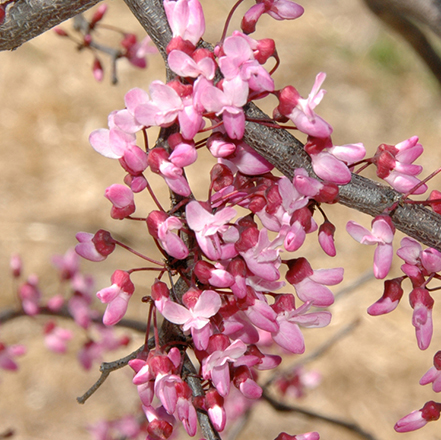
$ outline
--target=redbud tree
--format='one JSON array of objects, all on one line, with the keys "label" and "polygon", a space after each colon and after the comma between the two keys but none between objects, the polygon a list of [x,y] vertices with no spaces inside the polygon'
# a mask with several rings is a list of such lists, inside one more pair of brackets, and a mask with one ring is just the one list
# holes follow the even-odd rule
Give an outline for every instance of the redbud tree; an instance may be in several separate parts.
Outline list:
[{"label": "redbud tree", "polygon": [[[121,95],[121,107],[110,112],[107,127],[93,129],[88,140],[95,151],[124,169],[122,179],[104,188],[112,219],[139,226],[137,240],[129,245],[106,229],[76,233],[77,247],[53,259],[62,287],[54,295],[44,296],[37,276],[23,276],[20,256],[11,257],[11,271],[17,285],[18,308],[5,310],[0,319],[5,323],[17,317],[47,315],[71,320],[88,335],[77,356],[86,370],[109,351],[125,347],[130,339],[112,331],[117,327],[126,327],[145,334],[145,343],[119,360],[102,364],[98,382],[77,400],[84,404],[115,369],[131,370],[133,387],[137,389],[139,413],[116,420],[104,420],[89,429],[95,438],[132,438],[165,439],[185,434],[210,439],[221,438],[235,420],[251,411],[256,402],[263,399],[281,411],[296,409],[282,402],[286,394],[300,395],[318,378],[300,368],[283,369],[288,355],[306,356],[305,329],[325,328],[331,323],[334,294],[330,287],[342,283],[345,268],[331,264],[339,248],[329,207],[339,203],[373,217],[369,227],[348,218],[344,237],[373,247],[373,277],[384,282],[377,301],[368,308],[368,315],[383,315],[394,311],[404,297],[410,305],[416,343],[420,350],[432,350],[433,363],[422,376],[419,384],[433,387],[433,397],[395,423],[395,432],[406,432],[419,429],[440,417],[441,352],[432,346],[433,316],[441,269],[441,192],[428,187],[439,170],[429,170],[425,176],[417,160],[424,150],[417,136],[381,144],[369,156],[362,141],[340,145],[334,143],[332,122],[319,115],[326,73],[317,71],[308,93],[300,93],[294,84],[277,84],[273,77],[282,61],[272,36],[253,38],[261,20],[301,20],[305,8],[289,0],[250,1],[237,20],[239,0],[225,17],[218,41],[206,42],[203,37],[208,24],[199,0],[125,1],[148,34],[145,38],[107,26],[121,35],[117,48],[98,42],[97,33],[105,29],[106,5],[100,5],[88,19],[77,17],[75,34],[64,28],[55,28],[56,33],[92,53],[94,79],[101,81],[106,70],[104,56],[110,58],[111,82],[116,82],[120,58],[143,69],[155,45],[166,66],[166,76],[131,88]],[[0,5],[2,26],[5,30],[2,49],[13,49],[40,32],[94,5],[96,1],[43,6],[11,1]],[[95,290],[92,278],[80,271],[79,257],[97,263],[112,258],[116,252],[135,256],[137,263],[114,268],[107,287]],[[51,317],[43,326],[44,342],[49,349],[63,355],[74,333]],[[0,344],[0,367],[16,371],[26,347],[4,341]],[[271,438],[312,440],[320,438],[317,431],[303,433],[294,427]],[[125,317],[129,306],[135,304],[144,311],[145,322],[132,322]],[[23,16],[38,17],[42,14],[51,18],[38,27],[21,27]],[[153,279],[142,295],[136,281],[141,273],[153,273]],[[316,265],[310,256],[313,242],[317,252],[329,257],[324,266]],[[259,107],[267,98],[276,102],[268,116]],[[400,259],[401,273],[391,277],[392,259]],[[95,295],[106,308],[101,316],[92,300]],[[375,181],[362,176],[367,168],[374,169]],[[192,184],[190,169],[204,179]],[[352,427],[356,434],[371,438],[362,428]],[[211,164],[201,161],[202,154],[210,154]],[[156,250],[145,248],[148,235]],[[395,237],[397,229],[407,235],[399,241]],[[233,17],[240,26],[233,28]]]}]

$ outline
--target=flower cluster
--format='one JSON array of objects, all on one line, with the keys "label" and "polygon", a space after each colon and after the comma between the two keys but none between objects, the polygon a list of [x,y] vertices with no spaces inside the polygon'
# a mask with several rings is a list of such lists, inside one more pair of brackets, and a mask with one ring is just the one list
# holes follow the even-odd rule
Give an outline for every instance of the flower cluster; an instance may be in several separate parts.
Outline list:
[{"label": "flower cluster", "polygon": [[[307,98],[303,98],[293,85],[278,90],[266,65],[270,58],[278,59],[274,41],[269,39],[257,40],[250,37],[261,15],[265,13],[278,20],[299,18],[304,8],[289,0],[257,0],[242,19],[242,30],[223,37],[212,52],[199,44],[205,30],[204,14],[198,0],[164,0],[164,7],[173,36],[167,47],[168,65],[175,76],[170,82],[153,81],[147,90],[135,88],[125,94],[125,108],[111,112],[108,118],[108,128],[96,130],[90,135],[90,143],[97,152],[111,159],[117,159],[126,173],[124,184],[114,184],[106,189],[105,196],[111,203],[111,218],[146,222],[148,231],[165,259],[165,263],[156,261],[116,241],[105,230],[92,234],[78,233],[77,253],[93,261],[103,261],[119,244],[156,266],[115,271],[111,279],[112,286],[98,291],[97,297],[107,305],[103,324],[115,325],[123,318],[135,288],[130,276],[138,270],[158,270],[158,276],[151,289],[149,316],[157,311],[177,329],[171,341],[155,326],[154,349],[144,350],[130,364],[148,424],[148,439],[166,439],[172,434],[174,421],[180,421],[190,436],[197,434],[197,410],[207,411],[214,428],[221,432],[227,423],[225,403],[234,389],[247,399],[257,399],[263,394],[258,382],[258,371],[277,367],[282,360],[279,356],[263,352],[269,341],[287,352],[301,354],[306,350],[301,327],[326,327],[332,318],[330,312],[323,309],[333,304],[334,298],[329,287],[343,280],[343,268],[313,269],[307,259],[298,254],[308,235],[318,231],[318,243],[328,256],[336,255],[333,237],[335,228],[324,214],[321,205],[338,201],[339,185],[349,184],[357,164],[377,165],[377,175],[398,191],[408,194],[423,194],[427,187],[415,177],[422,169],[412,163],[423,152],[417,138],[413,137],[394,146],[382,144],[372,158],[364,159],[366,153],[363,143],[334,145],[331,136],[334,129],[314,111],[326,93],[321,87],[327,75],[319,73]],[[290,121],[306,138],[305,150],[311,160],[314,177],[301,168],[295,170],[293,180],[272,174],[273,165],[256,153],[244,140],[247,117],[245,105],[270,94],[278,98],[278,104],[273,112],[274,124]],[[386,281],[385,295],[368,310],[371,315],[387,313],[396,307],[403,293],[400,282],[409,277],[413,288],[410,299],[419,348],[428,348],[432,333],[431,312],[434,302],[426,285],[441,269],[441,258],[434,249],[423,251],[410,239],[404,239],[398,255],[405,260],[403,278]],[[353,238],[363,244],[375,244],[374,273],[377,278],[384,279],[391,269],[395,228],[387,211],[373,219],[372,232],[351,221],[346,228]],[[198,160],[198,148],[207,147],[216,162],[209,172],[207,199],[195,199],[184,169]],[[183,372],[187,349],[192,349],[199,364],[198,377],[204,384],[204,395],[195,398]],[[168,211],[162,207],[151,186],[149,172],[160,176],[172,194],[173,206]],[[144,191],[150,194],[157,208],[145,216],[136,216],[135,195]],[[147,142],[150,127],[159,127],[162,134],[152,149]],[[278,438],[319,438],[316,432],[294,437],[283,433]],[[320,211],[324,218],[320,226],[313,215]],[[208,138],[200,140],[199,133],[211,131]],[[423,411],[419,419],[433,420]],[[169,285],[161,280],[168,271]],[[430,200],[435,210],[437,201],[434,195]],[[427,381],[436,381],[434,372]]]},{"label": "flower cluster", "polygon": [[[205,30],[203,11],[198,0],[164,1],[164,6],[174,36],[168,46],[168,64],[177,77],[166,84],[159,81],[152,82],[147,92],[136,87],[125,95],[125,108],[109,114],[108,128],[94,131],[90,137],[91,147],[106,157],[118,160],[127,174],[123,185],[115,184],[106,189],[105,196],[112,203],[111,216],[116,219],[145,219],[149,232],[169,262],[156,268],[161,273],[150,291],[155,307],[167,321],[180,327],[200,363],[201,380],[207,381],[204,398],[195,399],[182,376],[183,354],[176,348],[165,349],[159,346],[130,363],[136,374],[134,379],[149,423],[149,438],[166,438],[172,428],[171,419],[180,420],[190,436],[196,433],[196,408],[207,410],[214,427],[221,432],[226,424],[225,402],[233,386],[245,397],[256,400],[263,392],[257,382],[257,371],[275,368],[281,361],[280,356],[262,353],[261,341],[270,339],[285,351],[300,354],[306,350],[301,327],[324,327],[330,323],[331,313],[316,309],[330,306],[335,299],[327,286],[341,283],[343,276],[342,268],[314,270],[304,257],[281,257],[301,248],[307,235],[319,230],[319,242],[326,253],[335,255],[332,225],[326,218],[320,229],[313,216],[320,202],[333,203],[338,196],[338,184],[347,183],[350,172],[346,164],[365,156],[362,145],[333,146],[330,137],[333,128],[313,111],[325,93],[320,87],[326,75],[319,74],[309,97],[303,100],[295,89],[276,91],[272,77],[263,65],[276,53],[273,40],[254,40],[248,35],[250,23],[264,12],[280,20],[297,18],[304,10],[291,1],[264,1],[258,12],[250,10],[244,22],[244,32],[235,31],[212,51],[196,47]],[[305,170],[297,169],[293,180],[271,174],[273,166],[254,152],[243,139],[246,118],[244,105],[270,93],[277,95],[280,102],[275,112],[280,120],[289,119],[314,142],[325,145],[320,151],[311,147],[307,151],[315,158],[315,170],[326,169],[326,163],[333,163],[333,169],[322,173],[322,182],[308,176]],[[212,133],[204,143],[217,161],[209,173],[210,187],[207,200],[195,200],[183,169],[198,160],[197,148],[203,145],[194,138],[210,120]],[[98,291],[98,296],[107,307],[103,323],[113,326],[123,317],[135,288],[130,279],[131,270],[114,272],[111,287]],[[94,235],[79,233],[77,252],[90,260],[101,261],[115,249],[115,242],[108,233],[101,231]],[[159,175],[172,192],[181,198],[180,204],[167,213],[153,194],[149,181],[149,172]],[[137,133],[142,132],[146,141],[149,127],[173,128],[164,141],[152,147],[139,148]],[[136,217],[135,194],[149,190],[158,208],[145,217]],[[166,269],[185,279],[188,287],[186,292],[177,297],[173,286],[160,280]],[[287,267],[286,282],[281,279],[282,265]],[[280,292],[287,285],[293,292]]]},{"label": "flower cluster", "polygon": [[[110,57],[111,63],[112,83],[116,84],[118,80],[117,78],[116,65],[118,59],[127,59],[131,65],[140,68],[146,68],[148,64],[147,61],[147,55],[157,53],[156,48],[151,45],[151,39],[147,36],[142,41],[138,41],[137,35],[112,27],[108,27],[100,24],[108,9],[107,4],[101,4],[94,13],[90,20],[86,20],[82,15],[78,15],[75,27],[75,35],[73,35],[62,28],[58,27],[54,28],[54,31],[58,36],[68,38],[75,42],[79,51],[88,50],[93,53],[92,73],[96,81],[101,82],[104,77],[104,67],[98,53],[102,53]],[[97,41],[95,37],[96,30],[101,28],[114,31],[123,36],[118,48],[109,47]],[[0,6],[0,21],[2,19]]]}]

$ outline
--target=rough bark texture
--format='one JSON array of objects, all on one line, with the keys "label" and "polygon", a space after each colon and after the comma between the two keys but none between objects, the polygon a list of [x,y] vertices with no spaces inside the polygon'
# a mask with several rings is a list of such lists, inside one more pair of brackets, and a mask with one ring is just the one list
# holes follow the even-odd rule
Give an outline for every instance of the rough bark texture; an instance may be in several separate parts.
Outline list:
[{"label": "rough bark texture", "polygon": [[5,9],[6,14],[5,19],[0,26],[0,51],[7,50],[14,50],[24,43],[50,29],[86,10],[97,4],[101,0],[17,0],[4,3],[0,7]]}]

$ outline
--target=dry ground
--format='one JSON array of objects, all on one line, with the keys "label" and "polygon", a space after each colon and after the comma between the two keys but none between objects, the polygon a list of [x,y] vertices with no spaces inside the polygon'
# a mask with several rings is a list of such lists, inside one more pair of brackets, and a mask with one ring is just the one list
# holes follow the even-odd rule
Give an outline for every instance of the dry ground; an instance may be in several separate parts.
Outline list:
[{"label": "dry ground", "polygon": [[[95,82],[90,72],[91,56],[87,53],[77,53],[70,43],[49,32],[11,53],[0,53],[0,248],[0,307],[14,304],[13,287],[8,275],[8,259],[11,252],[18,252],[24,257],[26,273],[40,273],[46,296],[53,295],[57,288],[56,280],[50,271],[49,260],[52,253],[62,253],[75,243],[74,233],[81,230],[93,232],[101,227],[113,231],[143,251],[149,247],[143,227],[110,220],[108,201],[103,198],[104,188],[122,180],[123,174],[117,163],[97,155],[88,144],[88,135],[93,129],[105,126],[108,112],[123,107],[123,94],[131,87],[147,87],[151,79],[164,79],[159,57],[151,58],[151,67],[145,71],[133,69],[121,62],[119,86],[111,87],[108,74],[100,85]],[[319,70],[328,73],[324,88],[329,90],[318,111],[334,126],[334,143],[364,142],[369,154],[382,142],[394,144],[417,133],[427,152],[420,161],[429,174],[440,161],[440,90],[416,55],[401,41],[382,27],[359,0],[304,0],[305,16],[293,23],[279,23],[266,18],[259,27],[258,37],[270,36],[276,40],[282,66],[276,77],[277,87],[292,83],[306,96]],[[423,353],[417,349],[411,321],[411,310],[406,300],[391,316],[374,318],[367,316],[365,309],[381,295],[382,283],[371,281],[341,298],[333,308],[334,319],[328,329],[306,333],[308,353],[349,323],[359,320],[357,329],[333,346],[324,356],[312,362],[309,367],[320,369],[323,375],[323,384],[298,404],[308,409],[356,423],[382,440],[441,439],[441,423],[429,425],[424,431],[399,435],[393,431],[394,421],[435,397],[429,388],[418,386],[418,380],[431,364],[433,353],[441,347],[439,303],[435,307],[435,335],[430,349]],[[29,346],[29,353],[20,360],[21,371],[15,374],[2,371],[0,386],[0,433],[14,427],[16,440],[57,438],[83,440],[90,438],[83,426],[104,417],[113,417],[133,411],[137,408],[136,393],[130,385],[130,371],[118,371],[84,407],[74,401],[97,377],[97,369],[87,374],[80,370],[75,359],[75,343],[66,357],[44,352],[40,335],[41,320],[19,319],[0,328],[0,338],[8,343],[23,343]],[[293,434],[318,429],[322,439],[336,440],[357,439],[356,435],[322,422],[291,414],[280,415],[262,404],[255,412],[239,439],[272,439],[282,430]],[[346,286],[371,267],[372,249],[362,248],[344,233],[344,224],[350,217],[368,226],[371,219],[334,205],[327,212],[340,228],[337,234],[339,256],[332,260],[314,254],[312,246],[304,251],[315,268],[346,266]],[[202,1],[208,16],[207,41],[216,42],[225,16],[233,1]],[[107,286],[112,270],[130,268],[131,262],[122,252],[101,264],[84,264],[84,269],[97,275],[97,289]],[[143,33],[122,2],[109,2],[108,22]],[[135,304],[131,309],[131,316],[142,319],[146,311]],[[133,349],[142,343],[141,337],[134,336]],[[198,172],[190,176],[195,184],[202,178]],[[393,272],[399,274],[398,260]],[[433,184],[440,188],[439,178]]]}]

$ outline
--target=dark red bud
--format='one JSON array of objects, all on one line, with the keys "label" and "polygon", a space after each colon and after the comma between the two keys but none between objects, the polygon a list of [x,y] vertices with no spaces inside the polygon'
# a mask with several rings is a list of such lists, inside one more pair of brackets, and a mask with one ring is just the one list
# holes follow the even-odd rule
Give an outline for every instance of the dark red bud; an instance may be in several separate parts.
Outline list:
[{"label": "dark red bud", "polygon": [[434,300],[426,289],[419,287],[415,287],[412,291],[409,296],[410,306],[414,309],[417,304],[421,304],[425,307],[429,309],[432,309],[434,304]]},{"label": "dark red bud", "polygon": [[377,167],[377,176],[383,179],[386,178],[395,167],[396,161],[393,155],[389,152],[382,152],[377,159],[376,163]]},{"label": "dark red bud", "polygon": [[297,105],[298,101],[301,97],[297,90],[292,86],[287,86],[280,90],[278,94],[279,101],[278,110],[281,115],[288,116]]},{"label": "dark red bud", "polygon": [[273,39],[267,38],[258,41],[257,52],[256,54],[255,52],[255,58],[260,64],[264,64],[268,59],[270,57],[274,54],[275,50],[275,43]]},{"label": "dark red bud", "polygon": [[212,274],[212,272],[215,268],[215,266],[205,261],[200,260],[196,264],[194,270],[195,275],[196,275],[200,282],[204,284],[208,284]]},{"label": "dark red bud", "polygon": [[155,419],[150,422],[147,427],[147,431],[150,437],[156,440],[165,440],[169,438],[173,432],[173,426],[169,423],[163,420]]},{"label": "dark red bud", "polygon": [[177,80],[173,80],[169,82],[168,81],[167,85],[175,90],[178,95],[182,98],[189,96],[193,93],[193,87],[190,83],[186,85]]},{"label": "dark red bud", "polygon": [[160,147],[156,147],[150,151],[148,155],[148,164],[150,167],[152,172],[159,174],[160,172],[160,166],[162,162],[168,160],[169,156],[169,155],[165,149]]},{"label": "dark red bud", "polygon": [[259,237],[259,231],[257,227],[248,227],[241,232],[240,237],[236,243],[235,242],[235,247],[238,252],[245,252],[256,245]]},{"label": "dark red bud", "polygon": [[289,270],[287,271],[286,276],[287,281],[291,284],[297,284],[304,280],[305,278],[313,275],[313,271],[309,263],[305,258],[301,257],[301,258],[289,260],[288,265]]},{"label": "dark red bud", "polygon": [[167,286],[164,282],[157,280],[155,280],[155,281],[151,288],[151,296],[154,301],[158,301],[162,299],[163,298],[169,298],[169,290]]},{"label": "dark red bud", "polygon": [[185,53],[190,56],[191,56],[195,49],[195,46],[191,42],[187,40],[183,40],[182,37],[178,36],[173,38],[167,46],[166,50],[167,54],[174,50],[179,50]]},{"label": "dark red bud", "polygon": [[310,155],[312,155],[317,154],[321,152],[326,148],[330,148],[333,146],[332,141],[330,137],[324,138],[319,138],[311,136],[308,136],[307,141],[307,142],[304,147],[306,152]]},{"label": "dark red bud", "polygon": [[441,192],[437,191],[438,190],[433,190],[430,194],[428,201],[429,200],[437,200],[436,202],[430,203],[430,205],[433,211],[439,214],[441,214]]},{"label": "dark red bud", "polygon": [[441,410],[441,404],[433,401],[430,401],[425,404],[421,410],[422,416],[423,419],[429,422],[430,421],[435,421],[439,419],[440,418]]},{"label": "dark red bud", "polygon": [[98,253],[104,256],[107,256],[113,252],[115,248],[116,244],[115,240],[114,240],[109,232],[104,230],[100,229],[95,234],[92,240]]},{"label": "dark red bud", "polygon": [[210,172],[210,178],[212,183],[212,187],[215,192],[219,191],[223,188],[233,184],[234,178],[233,174],[229,167],[223,164],[219,164],[214,165]]}]

